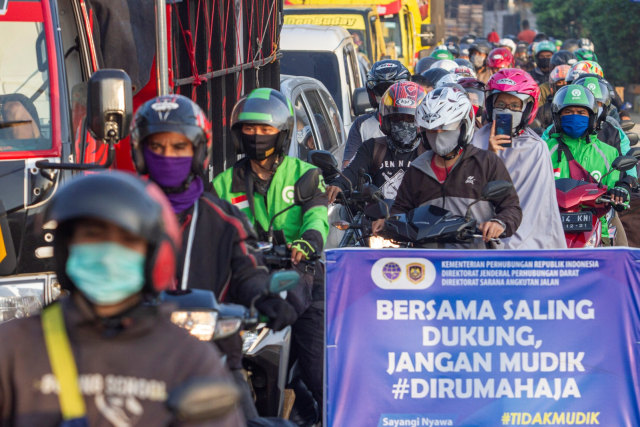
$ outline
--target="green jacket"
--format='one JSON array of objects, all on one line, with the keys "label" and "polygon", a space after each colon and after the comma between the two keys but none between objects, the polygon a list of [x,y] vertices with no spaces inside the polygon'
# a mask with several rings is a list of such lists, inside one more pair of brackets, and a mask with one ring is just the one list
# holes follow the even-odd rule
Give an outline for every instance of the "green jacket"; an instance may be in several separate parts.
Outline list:
[{"label": "green jacket", "polygon": [[[596,135],[589,135],[590,143],[586,142],[585,138],[572,138],[565,134],[561,133],[553,133],[546,142],[550,151],[555,178],[570,178],[569,167],[568,160],[564,154],[559,154],[558,146],[560,136],[568,147],[576,161],[598,181],[605,173],[609,171],[612,163],[618,155],[617,149],[597,139]],[[603,184],[612,189],[620,177],[620,172],[614,171],[604,178]]]},{"label": "green jacket", "polygon": [[[248,201],[246,184],[248,180],[254,180],[254,175],[250,171],[250,164],[247,158],[242,159],[232,167],[214,178],[213,183],[214,188],[219,197],[228,201],[242,211],[259,232],[267,232],[272,218],[279,212],[293,204],[293,188],[298,179],[316,166],[310,164],[296,158],[284,156],[283,161],[278,167],[270,183],[265,197],[254,188],[254,198],[255,218]],[[283,231],[287,244],[299,239],[304,239],[312,245],[317,252],[322,251],[329,231],[327,201],[324,184],[321,179],[319,187],[313,199],[301,206],[295,206],[275,219],[273,229]]]}]

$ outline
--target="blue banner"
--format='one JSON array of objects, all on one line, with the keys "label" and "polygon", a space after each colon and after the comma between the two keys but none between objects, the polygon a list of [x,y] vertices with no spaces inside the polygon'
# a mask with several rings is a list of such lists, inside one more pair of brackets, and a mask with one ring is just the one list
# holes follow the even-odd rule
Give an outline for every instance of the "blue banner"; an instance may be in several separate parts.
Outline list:
[{"label": "blue banner", "polygon": [[620,249],[545,251],[447,251],[394,249],[380,250],[342,249],[327,251],[326,425],[339,427],[406,426],[556,426],[573,425],[640,426],[640,368],[638,364],[640,337],[640,250]]}]

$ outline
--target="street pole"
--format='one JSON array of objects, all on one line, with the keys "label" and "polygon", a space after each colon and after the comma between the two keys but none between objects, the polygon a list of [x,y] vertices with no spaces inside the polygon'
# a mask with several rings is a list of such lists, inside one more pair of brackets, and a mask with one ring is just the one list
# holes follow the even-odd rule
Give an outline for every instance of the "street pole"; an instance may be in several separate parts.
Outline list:
[{"label": "street pole", "polygon": [[167,40],[166,15],[166,0],[156,0],[155,10],[156,20],[156,51],[157,85],[158,96],[166,95],[169,93],[168,80],[168,69],[167,48],[168,44]]}]

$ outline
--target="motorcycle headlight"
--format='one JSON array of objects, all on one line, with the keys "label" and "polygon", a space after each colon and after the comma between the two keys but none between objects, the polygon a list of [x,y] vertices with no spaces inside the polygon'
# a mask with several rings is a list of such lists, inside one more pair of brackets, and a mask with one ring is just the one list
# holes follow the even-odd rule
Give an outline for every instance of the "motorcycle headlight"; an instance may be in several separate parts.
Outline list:
[{"label": "motorcycle headlight", "polygon": [[240,330],[243,324],[242,319],[238,318],[221,318],[219,317],[217,322],[215,331],[213,339],[215,340],[225,338],[234,334]]},{"label": "motorcycle headlight", "polygon": [[392,242],[392,241],[379,236],[371,236],[369,240],[369,247],[374,249],[389,248],[397,248],[400,246],[399,245]]},{"label": "motorcycle headlight", "polygon": [[39,313],[43,306],[43,286],[39,283],[30,284],[6,285],[0,286],[0,323],[17,318],[24,318]]},{"label": "motorcycle headlight", "polygon": [[597,233],[593,233],[589,240],[586,242],[584,247],[587,248],[593,248],[596,246],[598,234]]},{"label": "motorcycle headlight", "polygon": [[186,330],[193,336],[202,341],[210,341],[213,337],[216,330],[218,315],[217,311],[174,311],[171,315],[171,322],[180,327]]}]

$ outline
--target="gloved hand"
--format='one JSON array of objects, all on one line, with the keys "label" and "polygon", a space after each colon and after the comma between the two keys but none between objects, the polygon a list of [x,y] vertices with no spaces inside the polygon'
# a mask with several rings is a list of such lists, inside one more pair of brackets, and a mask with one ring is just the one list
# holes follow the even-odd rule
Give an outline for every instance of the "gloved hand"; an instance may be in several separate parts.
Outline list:
[{"label": "gloved hand", "polygon": [[609,194],[614,200],[613,208],[618,211],[623,211],[629,207],[629,191],[623,187],[617,186],[608,190],[607,194]]},{"label": "gloved hand", "polygon": [[309,259],[316,254],[316,250],[311,243],[303,239],[299,239],[292,242],[291,247],[292,252],[291,257],[293,264],[298,264],[301,260],[305,259]]},{"label": "gloved hand", "polygon": [[295,310],[289,303],[278,296],[270,295],[258,300],[255,305],[259,312],[270,319],[267,326],[271,329],[278,331],[289,325],[292,325],[297,319],[297,315]]}]

